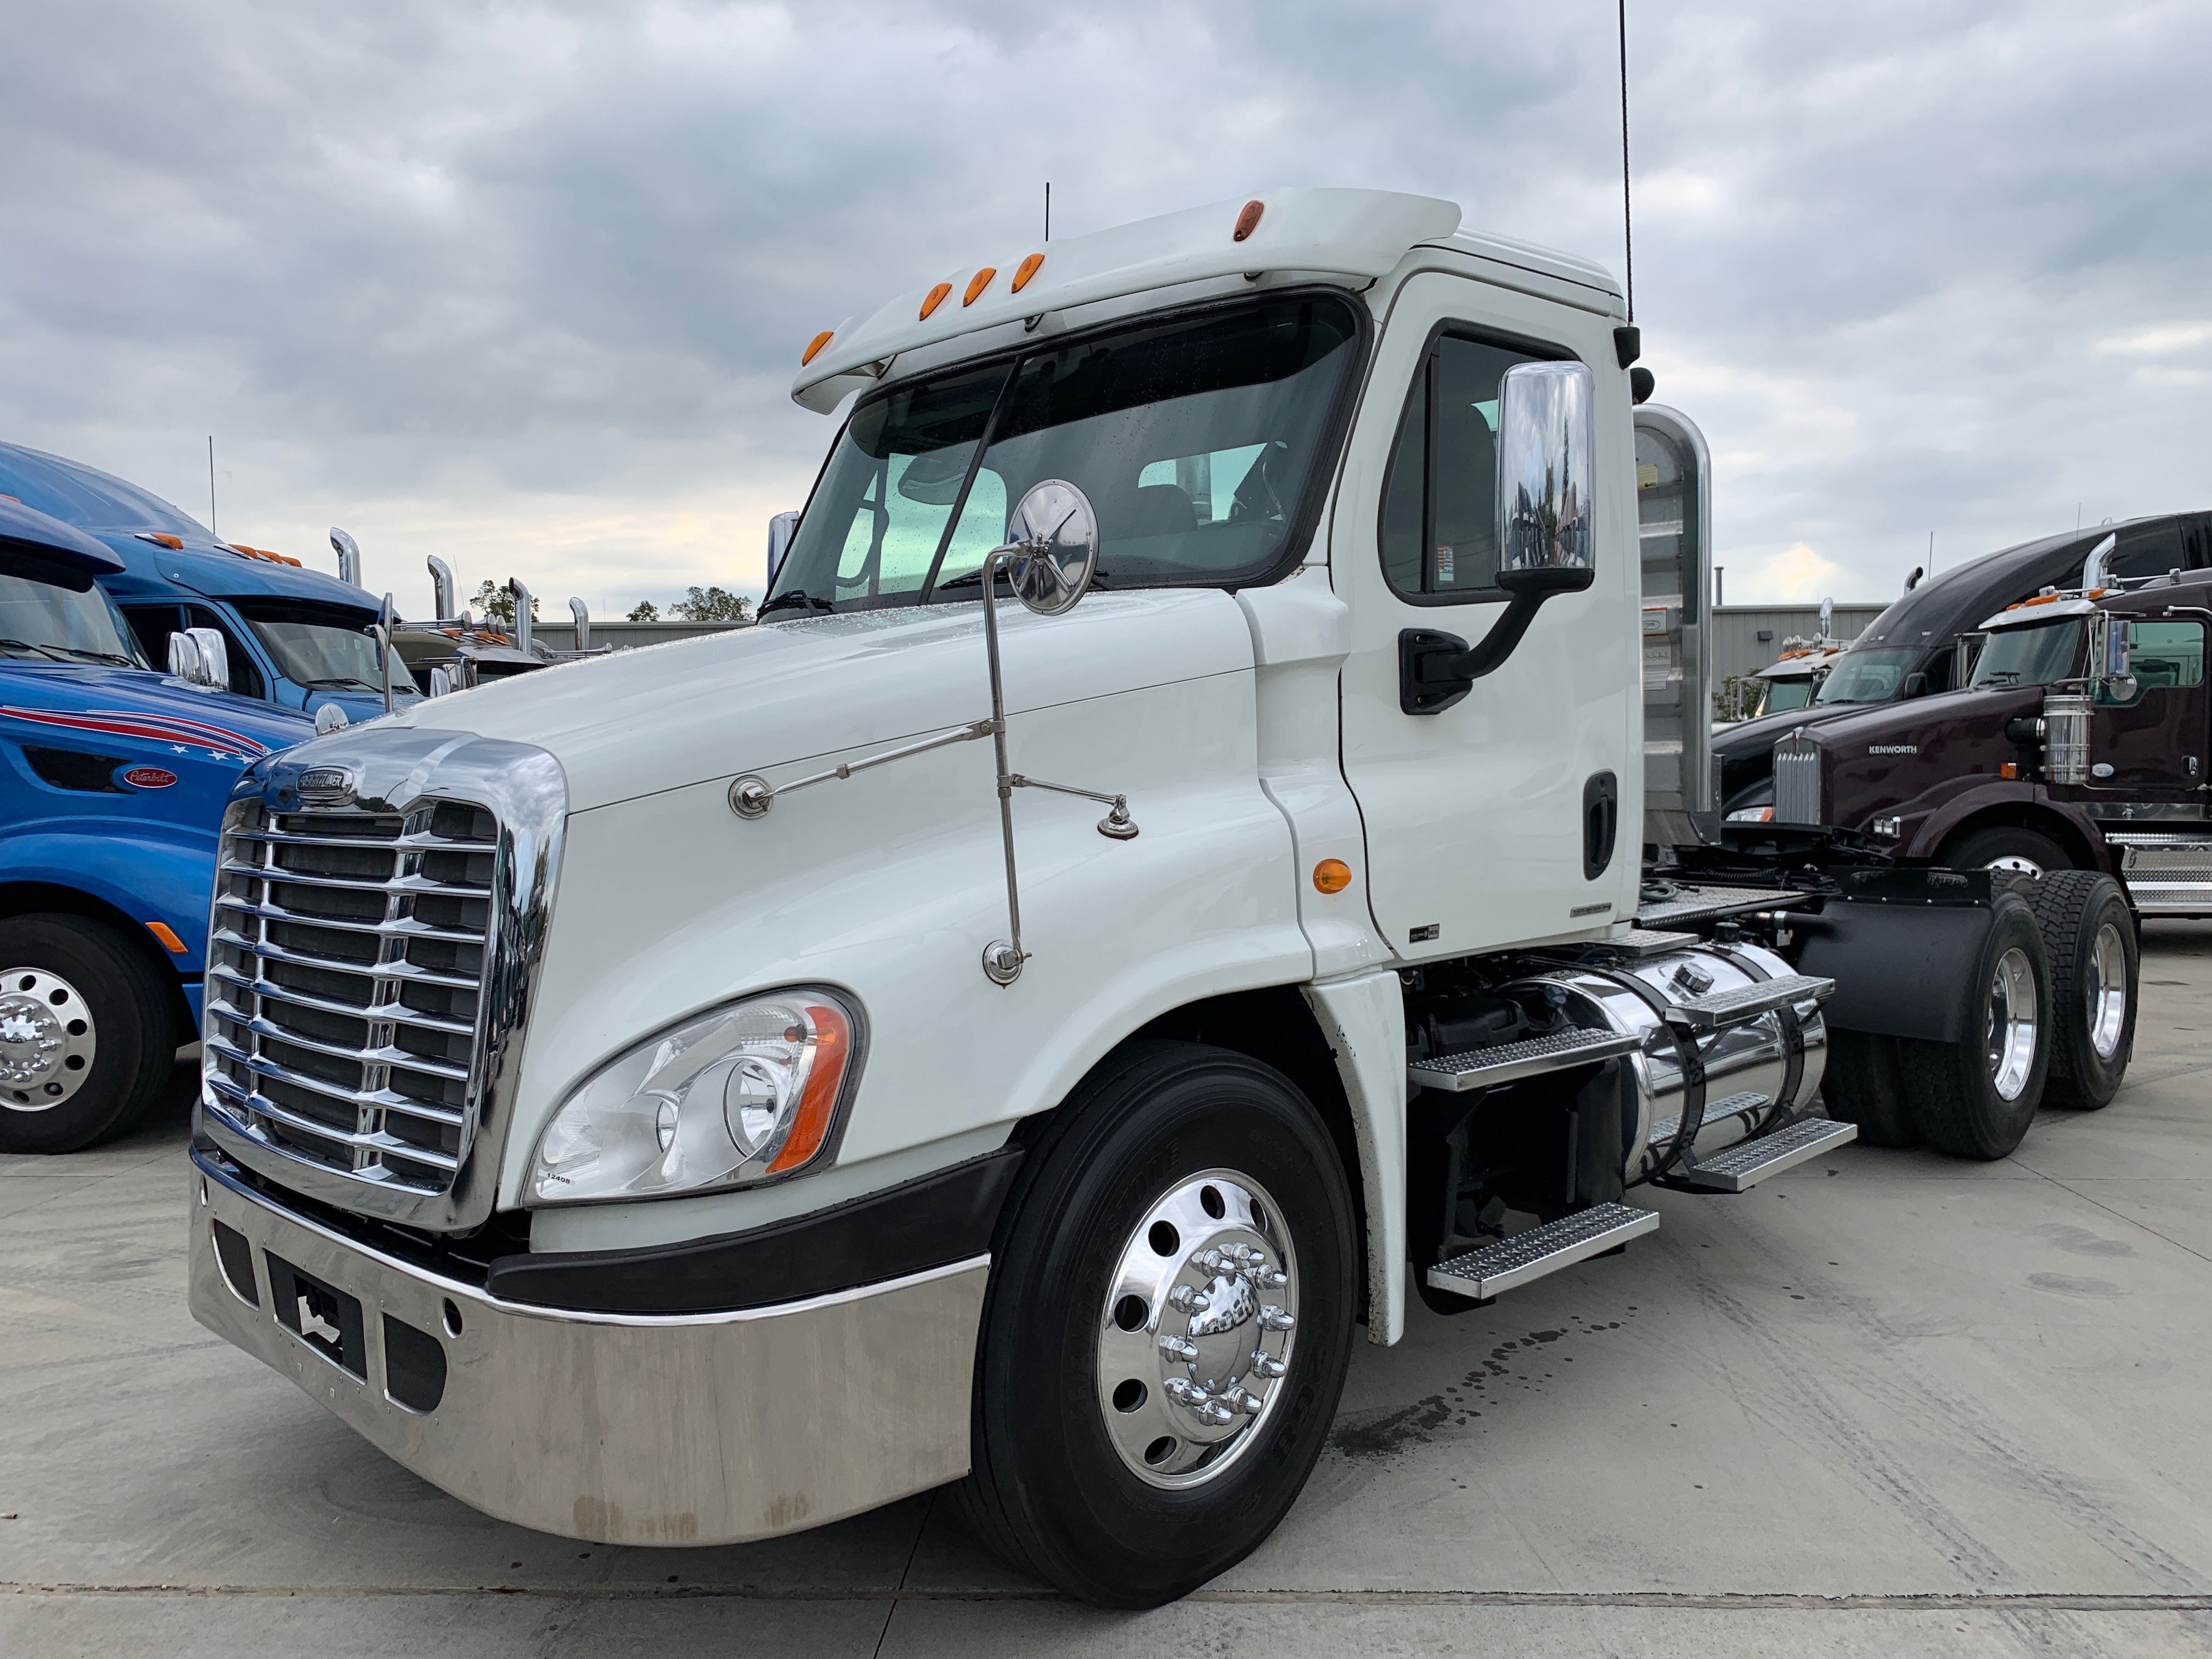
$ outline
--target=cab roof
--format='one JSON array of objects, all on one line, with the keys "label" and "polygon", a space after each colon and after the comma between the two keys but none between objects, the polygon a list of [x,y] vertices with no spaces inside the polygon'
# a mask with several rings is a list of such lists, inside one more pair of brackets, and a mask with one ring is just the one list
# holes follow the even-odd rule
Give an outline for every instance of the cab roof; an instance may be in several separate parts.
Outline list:
[{"label": "cab roof", "polygon": [[810,343],[791,394],[803,406],[825,413],[849,392],[872,383],[898,355],[1008,322],[1190,282],[1257,273],[1295,271],[1368,282],[1389,274],[1415,246],[1432,246],[1516,266],[1588,288],[1607,310],[1620,292],[1611,274],[1591,262],[1531,245],[1460,229],[1460,206],[1437,198],[1370,190],[1285,187],[1184,210],[1011,252],[996,262],[962,266],[896,297],[864,319],[849,319]]}]

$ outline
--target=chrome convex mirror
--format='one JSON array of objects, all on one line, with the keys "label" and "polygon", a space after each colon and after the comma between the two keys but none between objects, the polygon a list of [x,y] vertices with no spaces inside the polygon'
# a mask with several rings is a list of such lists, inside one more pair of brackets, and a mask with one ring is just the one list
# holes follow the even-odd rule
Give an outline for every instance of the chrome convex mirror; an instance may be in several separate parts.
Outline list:
[{"label": "chrome convex mirror", "polygon": [[2102,611],[2091,617],[2089,633],[2091,659],[2090,669],[2100,700],[2110,703],[2131,703],[2139,689],[2131,668],[2131,625],[2124,618]]},{"label": "chrome convex mirror", "polygon": [[1026,492],[1010,519],[1007,543],[998,550],[1014,594],[1030,611],[1042,616],[1059,616],[1075,606],[1095,577],[1098,548],[1098,527],[1095,513],[1086,496],[1075,484],[1053,478],[1037,483]]},{"label": "chrome convex mirror", "polygon": [[783,512],[772,516],[769,523],[766,565],[767,586],[772,588],[796,532],[800,515],[795,512]]},{"label": "chrome convex mirror", "polygon": [[170,634],[168,640],[168,672],[204,689],[227,690],[230,684],[226,640],[220,631],[203,626]]},{"label": "chrome convex mirror", "polygon": [[1124,796],[1054,783],[1010,771],[997,613],[997,580],[1002,571],[1022,605],[1043,617],[1064,615],[1081,599],[1095,577],[1098,548],[1097,515],[1083,491],[1071,483],[1052,478],[1027,490],[1008,520],[1008,540],[987,554],[981,571],[991,717],[777,786],[754,773],[741,775],[730,785],[728,804],[738,818],[763,818],[782,795],[957,743],[990,738],[994,740],[1007,892],[1009,937],[991,941],[981,953],[985,975],[1001,988],[1014,983],[1030,954],[1023,947],[1011,798],[1015,788],[1036,788],[1099,801],[1110,809],[1096,826],[1100,834],[1116,842],[1133,839],[1139,833]]}]

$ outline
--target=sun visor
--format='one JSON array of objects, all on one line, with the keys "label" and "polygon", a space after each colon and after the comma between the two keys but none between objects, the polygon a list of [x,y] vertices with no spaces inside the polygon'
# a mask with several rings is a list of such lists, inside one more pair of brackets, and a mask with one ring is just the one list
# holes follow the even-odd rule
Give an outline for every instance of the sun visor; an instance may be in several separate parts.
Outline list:
[{"label": "sun visor", "polygon": [[120,574],[126,567],[121,556],[86,532],[9,498],[0,497],[0,553],[59,566],[74,574],[88,578]]},{"label": "sun visor", "polygon": [[1459,228],[1461,210],[1449,201],[1394,192],[1328,188],[1284,188],[1160,216],[1038,246],[1008,249],[995,263],[980,263],[895,299],[866,319],[812,341],[791,394],[802,406],[826,411],[848,392],[869,383],[898,354],[1014,320],[1176,284],[1248,273],[1295,270],[1369,281],[1388,274],[1415,245],[1449,236]]}]

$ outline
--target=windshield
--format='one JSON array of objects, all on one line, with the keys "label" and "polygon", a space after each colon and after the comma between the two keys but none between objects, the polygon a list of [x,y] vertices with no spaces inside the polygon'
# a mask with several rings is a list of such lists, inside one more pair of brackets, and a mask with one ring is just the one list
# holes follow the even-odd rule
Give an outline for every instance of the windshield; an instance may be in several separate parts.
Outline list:
[{"label": "windshield", "polygon": [[103,663],[143,668],[145,661],[104,592],[86,578],[81,591],[19,573],[24,566],[0,561],[0,658]]},{"label": "windshield", "polygon": [[309,689],[380,690],[376,647],[360,623],[341,612],[298,605],[238,601],[236,606],[286,679]]},{"label": "windshield", "polygon": [[1812,703],[1814,684],[1809,678],[1775,679],[1767,683],[1767,691],[1761,713],[1771,714],[1804,708]]},{"label": "windshield", "polygon": [[1054,477],[1076,483],[1092,501],[1101,524],[1097,584],[1103,588],[1253,580],[1285,558],[1308,494],[1326,478],[1316,459],[1331,438],[1330,415],[1354,356],[1357,322],[1349,304],[1334,296],[1302,295],[1146,324],[900,388],[859,408],[838,442],[763,611],[859,608],[975,596],[983,556],[1004,540],[1008,513],[1034,483]]},{"label": "windshield", "polygon": [[1877,702],[1891,699],[1918,653],[1911,650],[1848,650],[1838,656],[1813,702],[1820,705]]},{"label": "windshield", "polygon": [[1993,629],[1975,667],[1970,689],[2047,684],[2079,676],[2077,657],[2082,627],[2081,617],[2067,617],[2040,624]]}]

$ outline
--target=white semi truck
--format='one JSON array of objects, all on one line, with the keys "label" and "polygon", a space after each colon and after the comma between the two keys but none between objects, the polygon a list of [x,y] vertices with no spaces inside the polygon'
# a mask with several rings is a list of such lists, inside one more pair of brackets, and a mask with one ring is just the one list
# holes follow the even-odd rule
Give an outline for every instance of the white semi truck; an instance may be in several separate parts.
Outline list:
[{"label": "white semi truck", "polygon": [[1186,1593],[1255,1548],[1290,1508],[1323,1447],[1354,1340],[1399,1341],[1413,1295],[1448,1313],[1609,1251],[1660,1224],[1639,1187],[1726,1194],[1851,1137],[1855,1124],[1812,1114],[1831,1043],[1857,1066],[1830,1107],[1920,1113],[1950,1149],[1994,1157],[2019,1139],[2075,1007],[2025,902],[1984,874],[1895,871],[1831,847],[1720,845],[1705,746],[1705,448],[1686,419],[1631,400],[1636,342],[1613,281],[1595,264],[1462,229],[1450,203],[1374,191],[1287,189],[1138,223],[948,274],[810,343],[793,396],[825,413],[858,392],[750,630],[555,669],[428,701],[252,768],[225,820],[193,1152],[191,1304],[203,1322],[290,1377],[399,1462],[482,1510],[551,1533],[632,1544],[717,1544],[810,1528],[948,1482],[994,1548],[1075,1596],[1143,1606]]}]

